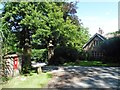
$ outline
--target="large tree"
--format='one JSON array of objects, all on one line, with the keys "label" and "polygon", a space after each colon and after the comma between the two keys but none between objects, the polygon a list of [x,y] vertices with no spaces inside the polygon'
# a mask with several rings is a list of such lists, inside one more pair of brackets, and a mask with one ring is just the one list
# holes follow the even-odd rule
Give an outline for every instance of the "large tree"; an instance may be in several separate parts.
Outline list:
[{"label": "large tree", "polygon": [[[87,36],[88,38],[88,33],[86,29],[85,28],[80,26],[78,21],[77,18],[73,18],[73,13],[69,14],[68,13],[68,11],[64,11],[63,8],[64,3],[62,2],[56,2],[58,3],[52,2],[16,2],[12,3],[10,2],[4,4],[4,9],[2,15],[2,24],[4,24],[3,30],[4,28],[4,33],[5,33],[7,28],[8,33],[9,32],[12,33],[10,37],[14,38],[15,37],[17,38],[13,41],[15,41],[16,47],[18,47],[22,49],[23,55],[23,66],[27,71],[30,67],[30,61],[31,51],[31,47],[34,48],[34,45],[37,44],[44,46],[44,48],[47,48],[49,42],[52,41],[52,45],[53,43],[54,47],[59,46],[70,46],[74,47],[75,46],[81,48],[81,46],[85,43]],[[71,17],[66,17],[66,19],[64,18],[65,12]],[[82,38],[86,38],[84,40],[80,39]],[[6,36],[7,38],[8,40],[8,36]],[[72,10],[71,8],[69,11]],[[7,32],[6,35],[8,35]],[[76,22],[77,20],[77,24]]]},{"label": "large tree", "polygon": [[[27,73],[28,71],[29,70],[31,65],[30,64],[31,62],[30,61],[31,47],[30,38],[31,40],[30,35],[31,37],[30,33],[35,31],[37,27],[36,28],[37,21],[35,15],[39,14],[37,12],[36,14],[35,5],[32,3],[28,3],[22,2],[24,3],[17,3],[19,2],[14,3],[10,2],[12,3],[5,3],[4,9],[2,15],[2,22],[4,25],[3,30],[4,28],[4,35],[6,31],[7,28],[7,31],[11,33],[11,32],[14,33],[14,36],[11,37],[15,38],[16,36],[17,40],[16,38],[16,43],[18,43],[18,47],[22,49],[23,55],[23,69],[25,69]],[[8,34],[7,32],[5,37],[7,38],[8,41],[9,37],[7,36]],[[32,21],[33,19],[33,23]],[[36,19],[36,23],[35,21]]]}]

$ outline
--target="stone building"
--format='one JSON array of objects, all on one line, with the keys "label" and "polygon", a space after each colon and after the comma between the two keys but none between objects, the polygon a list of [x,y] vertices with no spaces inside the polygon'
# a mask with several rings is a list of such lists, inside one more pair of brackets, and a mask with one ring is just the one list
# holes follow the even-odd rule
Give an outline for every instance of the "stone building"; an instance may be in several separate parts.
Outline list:
[{"label": "stone building", "polygon": [[88,53],[90,56],[90,57],[97,58],[104,56],[103,55],[103,53],[98,51],[97,48],[98,45],[102,42],[106,40],[107,39],[100,34],[96,33],[93,37],[91,37],[87,43],[83,46],[84,51]]}]

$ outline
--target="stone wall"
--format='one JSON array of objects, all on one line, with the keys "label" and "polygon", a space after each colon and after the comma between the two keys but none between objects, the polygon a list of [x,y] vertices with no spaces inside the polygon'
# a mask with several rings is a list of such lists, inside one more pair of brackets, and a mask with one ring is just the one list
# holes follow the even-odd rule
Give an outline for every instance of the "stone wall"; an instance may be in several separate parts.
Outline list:
[{"label": "stone wall", "polygon": [[21,62],[18,56],[19,55],[13,54],[9,55],[4,56],[4,57],[3,63],[5,64],[3,68],[4,74],[9,77],[11,77],[19,75],[19,74],[21,70]]}]

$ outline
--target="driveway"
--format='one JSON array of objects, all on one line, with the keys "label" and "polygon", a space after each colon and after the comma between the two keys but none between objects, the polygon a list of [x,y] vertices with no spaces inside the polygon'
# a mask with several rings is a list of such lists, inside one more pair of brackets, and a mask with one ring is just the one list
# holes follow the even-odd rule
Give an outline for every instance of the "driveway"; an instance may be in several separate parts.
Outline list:
[{"label": "driveway", "polygon": [[53,76],[52,80],[50,80],[47,86],[47,88],[95,88],[93,89],[98,88],[115,88],[115,90],[118,88],[120,89],[120,74],[119,69],[120,71],[120,67],[90,67],[76,66],[72,67],[74,66],[64,67],[47,66],[43,68],[43,71],[48,71],[53,74]]}]

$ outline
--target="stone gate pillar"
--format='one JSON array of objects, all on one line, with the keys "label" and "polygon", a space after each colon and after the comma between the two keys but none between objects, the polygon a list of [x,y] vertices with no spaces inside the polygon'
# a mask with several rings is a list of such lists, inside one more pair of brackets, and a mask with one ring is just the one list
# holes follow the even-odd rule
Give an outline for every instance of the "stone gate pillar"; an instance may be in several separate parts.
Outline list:
[{"label": "stone gate pillar", "polygon": [[52,40],[50,40],[48,46],[48,60],[51,59],[51,58],[54,54],[54,45],[52,44]]}]

